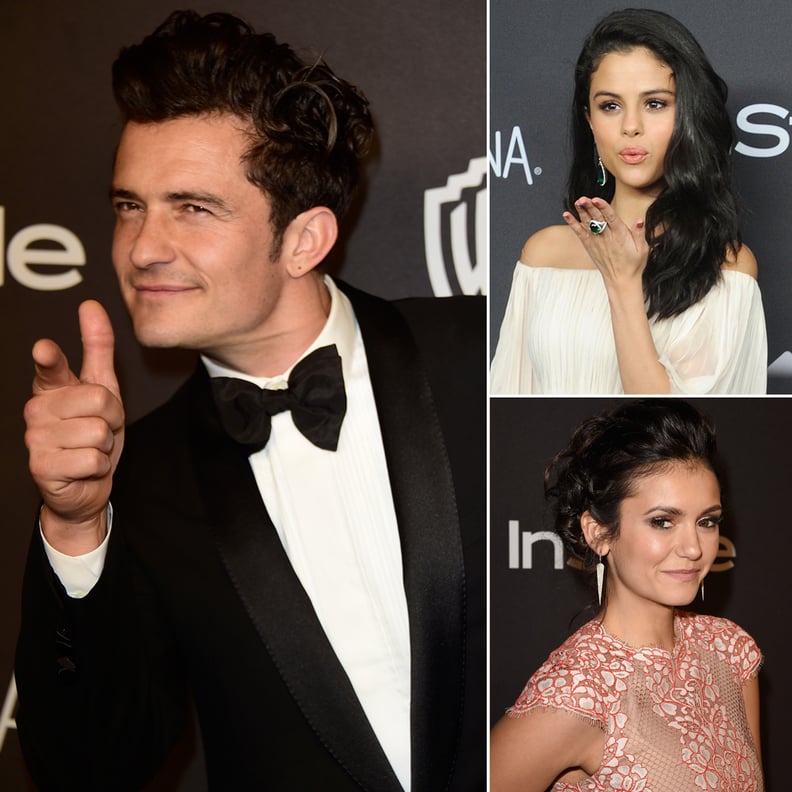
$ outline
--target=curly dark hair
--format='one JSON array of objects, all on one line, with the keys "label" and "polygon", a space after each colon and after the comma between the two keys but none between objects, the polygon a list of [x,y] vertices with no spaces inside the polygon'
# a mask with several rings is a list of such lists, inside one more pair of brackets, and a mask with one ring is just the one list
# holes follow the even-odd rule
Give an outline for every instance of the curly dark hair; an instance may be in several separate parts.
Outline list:
[{"label": "curly dark hair", "polygon": [[193,11],[175,11],[142,43],[122,49],[112,69],[114,95],[124,122],[154,123],[186,116],[229,113],[243,120],[251,129],[251,144],[243,159],[249,180],[263,191],[271,201],[271,223],[274,234],[273,254],[277,254],[286,226],[300,213],[315,206],[327,206],[339,218],[345,211],[358,180],[360,160],[366,153],[374,130],[366,97],[353,85],[337,77],[321,57],[306,63],[287,44],[278,43],[270,33],[257,34],[245,21],[224,12],[201,16]]},{"label": "curly dark hair", "polygon": [[687,402],[676,399],[655,399],[626,403],[615,409],[585,420],[574,432],[567,447],[551,460],[545,471],[545,496],[552,505],[555,529],[562,539],[569,554],[591,569],[598,557],[587,544],[581,528],[581,517],[587,510],[607,532],[604,538],[611,539],[618,537],[621,502],[632,494],[637,480],[677,462],[703,465],[714,473],[722,487],[723,478],[717,452],[715,431],[711,422]]},{"label": "curly dark hair", "polygon": [[645,233],[650,250],[643,278],[648,316],[663,319],[677,315],[703,298],[721,278],[721,267],[730,252],[735,254],[741,244],[737,201],[732,189],[730,155],[735,136],[726,108],[727,89],[692,34],[670,14],[646,9],[627,9],[610,13],[598,23],[585,42],[577,62],[571,120],[572,161],[567,190],[566,209],[576,215],[574,203],[580,196],[601,197],[610,202],[614,193],[613,178],[600,187],[596,181],[593,137],[587,118],[591,77],[607,54],[645,47],[672,70],[676,86],[676,111],[674,128],[664,163],[664,188],[647,212]]}]

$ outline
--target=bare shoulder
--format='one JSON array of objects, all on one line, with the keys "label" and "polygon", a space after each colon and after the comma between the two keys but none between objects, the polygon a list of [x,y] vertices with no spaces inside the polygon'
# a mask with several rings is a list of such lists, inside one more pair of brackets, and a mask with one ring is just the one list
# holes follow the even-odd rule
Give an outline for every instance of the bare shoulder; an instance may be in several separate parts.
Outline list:
[{"label": "bare shoulder", "polygon": [[595,724],[569,712],[555,709],[539,707],[519,717],[504,716],[494,727],[491,735],[490,776],[492,792],[542,792],[556,780],[571,782],[582,780],[596,772],[601,763],[605,740],[605,732]]},{"label": "bare shoulder", "polygon": [[758,274],[758,267],[756,259],[752,251],[747,245],[744,244],[735,250],[729,249],[725,260],[722,266],[722,269],[742,272],[751,276],[756,279]]},{"label": "bare shoulder", "polygon": [[519,261],[525,265],[535,267],[577,268],[589,268],[591,264],[588,255],[570,227],[566,225],[555,225],[546,227],[535,233],[524,243]]}]

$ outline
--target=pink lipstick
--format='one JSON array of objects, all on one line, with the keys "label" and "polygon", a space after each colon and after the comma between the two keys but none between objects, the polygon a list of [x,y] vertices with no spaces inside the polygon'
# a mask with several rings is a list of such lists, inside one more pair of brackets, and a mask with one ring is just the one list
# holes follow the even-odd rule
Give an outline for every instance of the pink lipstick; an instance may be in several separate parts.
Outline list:
[{"label": "pink lipstick", "polygon": [[649,155],[645,149],[629,147],[624,149],[619,152],[619,157],[628,164],[632,164],[633,165],[641,163]]}]

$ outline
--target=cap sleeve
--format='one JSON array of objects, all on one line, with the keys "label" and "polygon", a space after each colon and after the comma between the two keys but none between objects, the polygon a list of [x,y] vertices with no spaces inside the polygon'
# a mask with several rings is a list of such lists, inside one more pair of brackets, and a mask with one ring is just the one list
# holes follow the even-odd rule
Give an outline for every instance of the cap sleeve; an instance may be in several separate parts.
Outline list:
[{"label": "cap sleeve", "polygon": [[754,639],[743,629],[730,621],[731,630],[726,633],[730,638],[730,646],[728,652],[731,664],[738,677],[743,684],[758,673],[763,661],[762,653]]},{"label": "cap sleeve", "polygon": [[706,615],[695,615],[686,622],[691,631],[691,635],[701,646],[714,651],[727,663],[742,684],[757,674],[763,662],[763,656],[757,644],[750,634],[737,624],[726,618]]},{"label": "cap sleeve", "polygon": [[509,716],[518,717],[538,707],[561,710],[583,717],[601,728],[606,729],[606,693],[601,679],[589,669],[584,670],[586,663],[570,654],[556,650],[530,679],[515,703],[508,711]]}]

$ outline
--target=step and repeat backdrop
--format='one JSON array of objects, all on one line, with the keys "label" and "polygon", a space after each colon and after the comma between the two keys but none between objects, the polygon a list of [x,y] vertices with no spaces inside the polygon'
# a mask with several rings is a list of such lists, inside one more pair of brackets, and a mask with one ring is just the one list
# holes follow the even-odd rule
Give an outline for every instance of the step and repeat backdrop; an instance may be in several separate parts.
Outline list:
[{"label": "step and repeat backdrop", "polygon": [[[560,224],[568,165],[568,121],[573,91],[574,66],[583,43],[596,21],[609,12],[632,4],[596,0],[572,0],[560,4],[551,0],[490,0],[490,118],[489,159],[491,179],[491,348],[494,352],[514,267],[524,241],[534,232],[550,224]],[[655,0],[645,6],[675,15],[694,35],[729,88],[728,107],[738,139],[733,158],[736,185],[743,208],[742,225],[744,239],[756,255],[769,336],[769,393],[792,393],[792,323],[789,318],[792,301],[792,272],[788,265],[792,243],[792,225],[784,220],[792,214],[792,151],[790,147],[790,115],[792,100],[788,76],[792,65],[788,32],[792,23],[792,5],[775,0],[742,3],[737,0],[692,2],[684,0]]]},{"label": "step and repeat backdrop", "polygon": [[[584,419],[619,405],[619,399],[514,399],[498,398],[491,401],[490,624],[490,714],[493,725],[516,699],[528,679],[556,646],[596,613],[596,588],[569,566],[542,495],[545,465],[566,445],[573,431]],[[732,619],[754,636],[765,656],[760,678],[763,756],[768,790],[788,789],[787,761],[789,734],[788,704],[792,699],[792,681],[788,672],[792,655],[787,613],[792,591],[787,554],[789,467],[789,449],[792,444],[792,402],[785,398],[715,398],[688,400],[716,424],[719,450],[725,463],[724,517],[717,560],[706,580],[706,600],[693,603],[691,609]]]},{"label": "step and repeat backdrop", "polygon": [[[4,541],[0,570],[0,790],[28,788],[14,725],[15,693],[12,676],[22,570],[38,501],[27,474],[22,415],[32,376],[29,348],[41,335],[59,340],[76,366],[80,356],[76,308],[86,298],[99,298],[108,308],[117,332],[117,365],[130,421],[164,400],[193,368],[194,356],[186,353],[149,353],[137,348],[117,291],[109,254],[113,220],[107,195],[114,149],[120,130],[110,88],[110,66],[122,46],[142,40],[174,9],[154,0],[119,5],[90,0],[67,4],[43,0],[35,4],[8,2],[0,10],[0,79],[4,105],[0,135],[0,324],[5,357],[0,403],[0,494]],[[268,30],[296,48],[322,55],[337,73],[362,88],[371,102],[377,132],[363,188],[351,209],[339,243],[328,261],[328,270],[356,286],[386,297],[483,292],[486,281],[486,3],[482,0],[409,0],[396,4],[379,0],[262,2],[258,0],[195,3],[198,12],[227,11],[244,17],[258,30]],[[199,765],[181,782],[180,790],[204,789]]]}]

